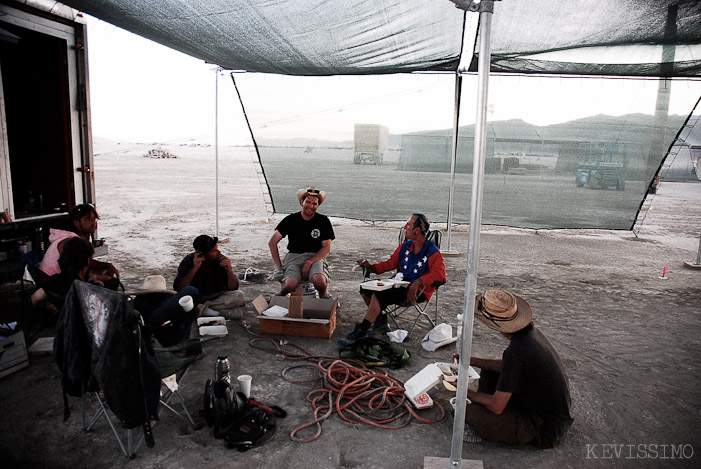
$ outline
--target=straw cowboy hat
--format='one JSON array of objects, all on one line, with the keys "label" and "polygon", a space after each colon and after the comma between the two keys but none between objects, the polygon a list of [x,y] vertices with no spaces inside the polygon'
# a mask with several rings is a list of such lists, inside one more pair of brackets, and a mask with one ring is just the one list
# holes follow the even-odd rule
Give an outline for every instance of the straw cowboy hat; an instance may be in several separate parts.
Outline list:
[{"label": "straw cowboy hat", "polygon": [[302,204],[303,198],[310,195],[313,196],[318,197],[319,205],[323,203],[326,197],[326,193],[320,190],[313,186],[311,186],[306,189],[300,189],[297,191],[297,195],[300,205]]},{"label": "straw cowboy hat", "polygon": [[533,317],[532,310],[528,303],[522,298],[508,291],[501,289],[490,289],[476,296],[474,314],[476,319],[488,327],[499,332],[508,333],[514,333],[528,326],[532,321]]},{"label": "straw cowboy hat", "polygon": [[162,293],[175,294],[176,292],[167,288],[166,281],[164,277],[160,275],[152,275],[146,277],[143,282],[139,291],[129,291],[125,292],[126,294],[135,295],[153,293]]}]

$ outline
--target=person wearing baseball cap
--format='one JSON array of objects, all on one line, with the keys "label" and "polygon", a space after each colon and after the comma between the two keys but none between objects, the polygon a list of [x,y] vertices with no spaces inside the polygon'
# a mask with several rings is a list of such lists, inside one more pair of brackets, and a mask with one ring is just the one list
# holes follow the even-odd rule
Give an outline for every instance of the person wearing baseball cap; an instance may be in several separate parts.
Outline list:
[{"label": "person wearing baseball cap", "polygon": [[468,390],[468,398],[473,402],[466,407],[465,422],[465,440],[475,443],[481,439],[511,444],[530,444],[540,448],[551,448],[557,446],[573,422],[570,412],[571,401],[568,380],[562,361],[549,341],[533,324],[533,312],[526,300],[506,290],[500,289],[490,289],[476,296],[474,316],[477,321],[498,332],[510,342],[500,360],[470,356],[470,364],[481,369],[478,391]]},{"label": "person wearing baseball cap", "polygon": [[236,299],[228,302],[229,305],[238,306],[243,303],[243,295],[239,290],[239,280],[232,267],[231,260],[220,252],[218,245],[218,238],[203,234],[196,237],[193,243],[194,252],[187,255],[180,263],[173,285],[174,291],[179,291],[188,286],[196,287],[203,300],[212,299],[221,295],[226,292],[236,292]]}]

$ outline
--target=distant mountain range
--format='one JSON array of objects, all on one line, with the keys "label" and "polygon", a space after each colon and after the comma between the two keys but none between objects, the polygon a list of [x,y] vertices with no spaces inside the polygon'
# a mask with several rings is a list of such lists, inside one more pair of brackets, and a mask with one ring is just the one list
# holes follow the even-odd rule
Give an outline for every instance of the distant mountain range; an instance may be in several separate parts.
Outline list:
[{"label": "distant mountain range", "polygon": [[[488,122],[488,138],[497,138],[501,140],[528,141],[592,141],[625,142],[639,142],[648,140],[655,126],[655,117],[647,114],[630,114],[622,116],[599,115],[548,126],[537,126],[518,119]],[[258,138],[257,143],[261,146],[331,148],[353,148],[353,140],[338,142],[302,137],[288,139],[272,139]],[[670,115],[667,120],[667,136],[676,135],[687,117],[678,115]],[[448,136],[452,135],[452,128],[408,133],[404,135],[417,135]],[[475,125],[459,127],[459,137],[473,137]],[[389,148],[397,148],[401,146],[401,134],[389,134]],[[701,144],[701,130],[689,135],[688,144]]]}]

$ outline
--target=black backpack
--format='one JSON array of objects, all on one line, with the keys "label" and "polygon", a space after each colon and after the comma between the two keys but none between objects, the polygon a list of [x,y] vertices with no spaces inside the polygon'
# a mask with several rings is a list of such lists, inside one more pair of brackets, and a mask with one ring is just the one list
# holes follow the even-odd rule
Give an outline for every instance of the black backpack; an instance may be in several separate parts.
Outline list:
[{"label": "black backpack", "polygon": [[208,426],[213,428],[213,434],[215,438],[225,440],[228,448],[235,448],[241,452],[263,445],[272,438],[276,429],[276,418],[283,418],[288,414],[282,409],[275,406],[269,407],[251,399],[247,399],[243,393],[233,391],[227,381],[221,380],[214,382],[210,379],[205,385],[204,400],[204,416]]}]

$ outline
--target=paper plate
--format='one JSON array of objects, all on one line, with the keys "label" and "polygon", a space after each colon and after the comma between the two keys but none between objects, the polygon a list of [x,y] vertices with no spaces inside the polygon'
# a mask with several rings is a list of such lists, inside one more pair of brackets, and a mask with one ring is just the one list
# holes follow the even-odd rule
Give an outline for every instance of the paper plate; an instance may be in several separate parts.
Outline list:
[{"label": "paper plate", "polygon": [[288,309],[278,305],[275,305],[271,307],[262,312],[261,314],[268,317],[282,317],[286,316],[289,312]]}]

